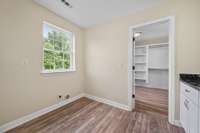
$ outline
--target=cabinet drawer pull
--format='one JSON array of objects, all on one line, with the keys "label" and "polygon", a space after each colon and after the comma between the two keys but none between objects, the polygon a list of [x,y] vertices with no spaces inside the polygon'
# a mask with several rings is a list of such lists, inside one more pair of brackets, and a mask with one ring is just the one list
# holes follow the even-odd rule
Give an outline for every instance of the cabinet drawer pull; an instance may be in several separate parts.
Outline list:
[{"label": "cabinet drawer pull", "polygon": [[184,104],[187,110],[189,110],[189,105],[188,107],[189,102],[190,101],[186,100],[185,99]]},{"label": "cabinet drawer pull", "polygon": [[185,89],[185,92],[189,93],[190,91],[191,90]]}]

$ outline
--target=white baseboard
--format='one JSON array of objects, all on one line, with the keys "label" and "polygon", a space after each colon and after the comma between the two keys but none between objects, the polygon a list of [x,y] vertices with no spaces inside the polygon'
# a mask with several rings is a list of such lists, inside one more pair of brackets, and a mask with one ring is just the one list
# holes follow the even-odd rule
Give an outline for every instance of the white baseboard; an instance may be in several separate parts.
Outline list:
[{"label": "white baseboard", "polygon": [[49,107],[45,108],[33,113],[20,118],[5,124],[0,126],[0,133],[2,133],[14,128],[23,124],[38,117],[50,112],[59,108],[63,106],[79,99],[82,97],[84,97],[84,94],[80,94],[76,96],[64,101],[60,102]]},{"label": "white baseboard", "polygon": [[88,94],[85,94],[85,97],[93,100],[96,101],[109,105],[117,108],[129,111],[131,110],[128,105],[121,104],[117,102],[113,101],[103,98],[99,98],[99,97]]}]

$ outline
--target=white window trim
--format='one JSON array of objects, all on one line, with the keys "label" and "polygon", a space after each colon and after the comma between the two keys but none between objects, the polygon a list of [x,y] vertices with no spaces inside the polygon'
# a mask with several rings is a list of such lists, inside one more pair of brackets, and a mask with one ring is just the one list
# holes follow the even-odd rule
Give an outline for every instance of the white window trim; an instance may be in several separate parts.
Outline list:
[{"label": "white window trim", "polygon": [[[72,58],[72,60],[70,60],[70,64],[72,64],[69,69],[64,69],[48,70],[44,70],[44,60],[43,62],[44,58],[44,51],[45,49],[43,45],[43,40],[42,43],[42,61],[41,65],[42,63],[42,69],[41,67],[42,71],[39,73],[44,74],[59,73],[75,72],[76,70],[76,66],[75,55],[76,57],[75,50],[75,35],[72,31],[63,29],[64,28],[61,28],[58,26],[45,21],[43,21],[42,26],[42,28],[44,24],[46,24],[59,30],[63,32],[67,32],[70,33],[68,32],[72,33],[72,51],[70,52],[66,52],[70,54],[71,57],[71,53],[73,55]],[[48,49],[45,50],[56,52],[57,52],[59,51]],[[42,32],[43,34],[43,31]]]}]

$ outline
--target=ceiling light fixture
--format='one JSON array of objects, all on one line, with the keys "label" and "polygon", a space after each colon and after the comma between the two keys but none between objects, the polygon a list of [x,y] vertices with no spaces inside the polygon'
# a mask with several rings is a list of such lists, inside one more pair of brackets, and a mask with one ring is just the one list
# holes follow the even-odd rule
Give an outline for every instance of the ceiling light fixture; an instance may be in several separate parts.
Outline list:
[{"label": "ceiling light fixture", "polygon": [[61,2],[63,2],[67,7],[72,8],[72,5],[68,2],[65,0],[61,0]]}]

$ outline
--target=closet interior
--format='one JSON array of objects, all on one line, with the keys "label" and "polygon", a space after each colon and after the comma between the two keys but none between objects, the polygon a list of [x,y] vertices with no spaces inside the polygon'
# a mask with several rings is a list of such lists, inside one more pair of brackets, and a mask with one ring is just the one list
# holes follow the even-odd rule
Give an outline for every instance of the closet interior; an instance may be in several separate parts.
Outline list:
[{"label": "closet interior", "polygon": [[135,48],[135,72],[136,86],[140,86],[156,88],[161,89],[167,89],[168,87],[168,42],[162,42],[164,43],[146,44],[144,46],[140,46],[136,45]]}]

